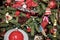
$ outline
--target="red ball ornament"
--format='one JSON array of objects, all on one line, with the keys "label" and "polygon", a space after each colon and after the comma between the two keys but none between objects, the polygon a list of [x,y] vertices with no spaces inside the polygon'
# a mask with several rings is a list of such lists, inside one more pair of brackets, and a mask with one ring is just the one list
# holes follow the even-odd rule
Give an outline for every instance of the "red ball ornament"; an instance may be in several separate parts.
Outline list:
[{"label": "red ball ornament", "polygon": [[16,0],[15,5],[14,3],[12,7],[15,8],[22,7],[22,6],[24,3],[24,1],[22,0]]},{"label": "red ball ornament", "polygon": [[54,32],[53,28],[52,30],[51,28],[50,33],[52,33],[53,35]]},{"label": "red ball ornament", "polygon": [[11,0],[6,0],[6,1],[9,5],[11,2]]},{"label": "red ball ornament", "polygon": [[38,4],[34,2],[32,2],[32,7],[34,7],[38,6]]},{"label": "red ball ornament", "polygon": [[28,13],[26,15],[27,18],[30,18],[31,15]]},{"label": "red ball ornament", "polygon": [[15,29],[11,29],[6,32],[4,36],[4,40],[28,40],[29,39],[27,33],[24,31],[20,29],[16,28]]},{"label": "red ball ornament", "polygon": [[8,6],[7,2],[6,4],[5,2],[5,6]]},{"label": "red ball ornament", "polygon": [[27,7],[30,8],[32,6],[31,2],[33,1],[31,0],[26,0]]},{"label": "red ball ornament", "polygon": [[21,5],[17,4],[13,4],[13,6],[11,7],[16,8],[20,6]]},{"label": "red ball ornament", "polygon": [[18,31],[13,31],[9,36],[9,40],[24,40],[23,34],[17,30]]},{"label": "red ball ornament", "polygon": [[15,16],[19,16],[20,15],[20,11],[17,10],[15,13]]},{"label": "red ball ornament", "polygon": [[56,2],[54,1],[50,1],[48,5],[49,8],[55,8],[56,6]]},{"label": "red ball ornament", "polygon": [[31,28],[29,27],[27,27],[27,32],[31,32]]},{"label": "red ball ornament", "polygon": [[5,3],[4,5],[7,7],[8,6],[10,6],[10,3]]},{"label": "red ball ornament", "polygon": [[26,0],[26,3],[29,9],[31,7],[36,7],[37,5],[36,1],[35,3],[34,0]]}]

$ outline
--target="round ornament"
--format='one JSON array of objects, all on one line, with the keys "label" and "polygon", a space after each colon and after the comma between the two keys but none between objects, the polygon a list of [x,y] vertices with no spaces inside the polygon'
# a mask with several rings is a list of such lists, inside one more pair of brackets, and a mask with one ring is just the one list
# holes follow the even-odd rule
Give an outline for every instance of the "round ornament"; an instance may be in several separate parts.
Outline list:
[{"label": "round ornament", "polygon": [[53,34],[54,32],[53,28],[52,30],[51,28],[50,33]]},{"label": "round ornament", "polygon": [[11,2],[11,0],[6,0],[6,1],[9,5]]},{"label": "round ornament", "polygon": [[30,18],[31,14],[27,13],[26,16],[28,18]]},{"label": "round ornament", "polygon": [[15,2],[12,7],[15,8],[21,7],[24,3],[24,0],[15,0]]},{"label": "round ornament", "polygon": [[5,3],[6,8],[9,4]]},{"label": "round ornament", "polygon": [[48,5],[49,8],[55,8],[56,6],[56,2],[54,1],[50,1]]},{"label": "round ornament", "polygon": [[29,27],[27,27],[27,32],[31,32],[31,28]]},{"label": "round ornament", "polygon": [[39,6],[38,5],[38,4],[32,0],[26,0],[26,5],[27,3],[28,8],[33,7]]},{"label": "round ornament", "polygon": [[12,29],[8,31],[7,31],[5,35],[4,36],[4,40],[28,40],[28,36],[27,33],[20,29]]},{"label": "round ornament", "polygon": [[20,15],[20,11],[17,10],[15,13],[15,15],[16,17]]},{"label": "round ornament", "polygon": [[15,31],[13,31],[9,36],[9,40],[23,40],[24,38],[22,33],[17,30]]}]

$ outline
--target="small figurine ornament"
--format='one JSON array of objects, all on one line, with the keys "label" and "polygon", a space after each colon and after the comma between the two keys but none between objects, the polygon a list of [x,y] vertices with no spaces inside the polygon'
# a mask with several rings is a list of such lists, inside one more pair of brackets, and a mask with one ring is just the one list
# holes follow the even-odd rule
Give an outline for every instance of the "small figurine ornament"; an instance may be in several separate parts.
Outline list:
[{"label": "small figurine ornament", "polygon": [[10,23],[8,22],[13,18],[11,17],[13,16],[9,15],[8,11],[5,16],[6,20],[6,23]]},{"label": "small figurine ornament", "polygon": [[48,7],[47,7],[44,15],[51,15],[51,9]]},{"label": "small figurine ornament", "polygon": [[42,20],[41,25],[43,28],[44,29],[45,29],[49,22],[48,16],[43,16]]}]

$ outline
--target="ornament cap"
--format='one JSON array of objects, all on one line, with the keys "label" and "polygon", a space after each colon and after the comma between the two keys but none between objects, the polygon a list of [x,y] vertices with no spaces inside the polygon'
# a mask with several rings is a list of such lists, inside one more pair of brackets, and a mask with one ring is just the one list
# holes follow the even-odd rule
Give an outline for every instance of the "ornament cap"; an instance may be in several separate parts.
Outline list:
[{"label": "ornament cap", "polygon": [[14,29],[19,29],[17,27]]},{"label": "ornament cap", "polygon": [[18,31],[18,28],[16,26],[15,30]]}]

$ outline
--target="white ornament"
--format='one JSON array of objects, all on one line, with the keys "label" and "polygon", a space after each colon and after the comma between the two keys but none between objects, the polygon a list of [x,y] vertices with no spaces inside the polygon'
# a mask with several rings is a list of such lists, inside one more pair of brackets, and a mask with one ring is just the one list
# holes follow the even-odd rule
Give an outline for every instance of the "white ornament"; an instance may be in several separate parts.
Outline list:
[{"label": "white ornament", "polygon": [[51,24],[51,22],[48,23]]},{"label": "white ornament", "polygon": [[25,3],[21,6],[24,8],[27,8],[27,5]]},{"label": "white ornament", "polygon": [[28,36],[26,32],[20,29],[15,29],[17,28],[13,29],[12,29],[6,32],[6,34],[4,36],[4,40],[9,40],[9,36],[12,32],[16,30],[20,31],[23,35],[24,36],[24,40],[28,40]]},{"label": "white ornament", "polygon": [[11,17],[8,12],[5,14],[6,22],[6,23],[10,23],[8,21],[12,19],[12,15]]}]

